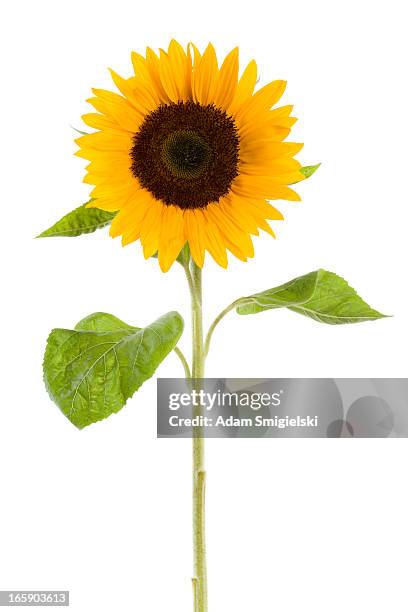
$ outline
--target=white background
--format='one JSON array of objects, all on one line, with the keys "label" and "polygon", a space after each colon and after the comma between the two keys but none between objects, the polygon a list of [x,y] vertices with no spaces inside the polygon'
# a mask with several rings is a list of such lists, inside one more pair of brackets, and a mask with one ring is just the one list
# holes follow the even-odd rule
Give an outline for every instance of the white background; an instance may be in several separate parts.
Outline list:
[{"label": "white background", "polygon": [[[322,266],[343,275],[371,305],[395,318],[345,327],[324,326],[285,310],[240,318],[232,314],[217,331],[207,369],[208,376],[321,377],[405,377],[408,327],[406,276],[407,197],[406,192],[407,143],[406,30],[403,2],[299,0],[274,2],[96,1],[68,2],[16,1],[4,4],[1,29],[2,85],[1,157],[2,365],[0,448],[1,484],[0,520],[0,589],[70,589],[73,612],[150,611],[183,612],[191,610],[190,442],[155,439],[155,381],[149,381],[117,416],[78,432],[50,401],[43,387],[41,365],[45,340],[51,327],[72,327],[80,318],[96,310],[109,311],[137,326],[146,324],[173,308],[188,316],[188,295],[180,267],[162,275],[155,260],[145,262],[137,244],[123,248],[104,231],[75,239],[33,240],[33,236],[88,198],[88,188],[82,182],[84,162],[74,156],[72,125],[79,126],[92,86],[110,87],[107,66],[127,75],[130,71],[130,49],[165,46],[173,35],[185,44],[191,39],[202,47],[211,39],[222,54],[239,43],[242,61],[257,59],[263,84],[277,77],[289,80],[283,103],[293,103],[299,120],[292,139],[306,143],[299,157],[304,164],[324,163],[316,175],[299,187],[302,203],[281,203],[287,221],[276,224],[277,242],[265,235],[255,240],[256,256],[249,264],[232,261],[227,272],[207,261],[204,275],[206,323],[234,298],[270,287]],[[406,566],[408,496],[406,492],[407,440],[213,440],[208,442],[208,544],[210,612],[316,612],[407,611]],[[181,376],[178,360],[171,355],[157,373],[163,376]],[[189,350],[188,331],[181,343]]]}]

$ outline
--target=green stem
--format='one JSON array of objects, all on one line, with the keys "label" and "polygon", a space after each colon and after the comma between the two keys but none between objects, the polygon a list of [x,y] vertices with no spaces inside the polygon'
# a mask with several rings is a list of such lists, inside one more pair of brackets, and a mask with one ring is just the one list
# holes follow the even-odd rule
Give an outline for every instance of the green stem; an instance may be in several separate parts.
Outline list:
[{"label": "green stem", "polygon": [[191,374],[189,365],[186,358],[181,350],[177,346],[176,348],[175,346],[174,351],[179,358],[183,366],[185,374],[185,378],[187,379],[191,379]]},{"label": "green stem", "polygon": [[[205,534],[205,483],[206,477],[204,459],[204,439],[201,427],[194,427],[193,432],[193,550],[194,572],[193,582],[194,604],[194,612],[207,612],[208,608],[207,599],[207,580]],[[205,356],[204,352],[202,314],[202,293],[201,270],[190,257],[190,266],[184,265],[185,270],[191,293],[192,319],[193,360],[192,369],[192,376],[198,390],[200,385],[199,380],[204,377]],[[201,405],[194,409],[193,416],[201,416]]]},{"label": "green stem", "polygon": [[220,313],[214,320],[209,329],[206,337],[204,350],[204,354],[206,357],[209,351],[209,348],[213,333],[215,329],[218,324],[230,311],[235,309],[238,305],[246,303],[245,298],[240,298],[233,302],[222,311]]}]

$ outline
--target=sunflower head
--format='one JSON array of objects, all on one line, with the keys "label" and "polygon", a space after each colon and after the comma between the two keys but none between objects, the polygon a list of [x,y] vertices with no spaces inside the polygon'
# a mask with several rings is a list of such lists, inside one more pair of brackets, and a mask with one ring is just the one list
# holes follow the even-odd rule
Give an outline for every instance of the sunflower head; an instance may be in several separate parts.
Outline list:
[{"label": "sunflower head", "polygon": [[192,43],[185,49],[173,40],[168,49],[157,54],[148,48],[145,57],[132,52],[134,74],[125,80],[111,70],[112,77],[119,93],[98,89],[93,90],[94,96],[89,101],[97,112],[84,115],[82,120],[96,131],[80,137],[78,155],[89,161],[85,182],[94,185],[90,206],[117,213],[109,230],[113,237],[121,235],[123,245],[140,240],[146,258],[157,254],[162,271],[168,270],[186,243],[196,264],[202,267],[206,250],[223,267],[227,267],[227,250],[243,261],[254,255],[251,235],[258,235],[260,229],[274,235],[267,220],[283,220],[281,213],[271,204],[271,200],[299,200],[299,195],[288,186],[303,179],[299,162],[293,158],[303,145],[285,141],[296,119],[291,116],[292,106],[274,107],[284,92],[285,81],[274,81],[256,91],[257,67],[253,60],[239,76],[238,49],[233,49],[219,67],[213,46],[209,44],[202,56]]}]

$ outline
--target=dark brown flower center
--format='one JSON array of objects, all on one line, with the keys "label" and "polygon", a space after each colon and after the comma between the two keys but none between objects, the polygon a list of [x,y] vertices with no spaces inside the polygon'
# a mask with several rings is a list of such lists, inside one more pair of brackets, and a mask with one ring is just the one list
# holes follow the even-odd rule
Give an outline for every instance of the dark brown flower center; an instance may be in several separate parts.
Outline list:
[{"label": "dark brown flower center", "polygon": [[182,102],[161,106],[147,116],[133,139],[133,146],[130,152],[132,172],[142,186],[151,192],[155,198],[167,205],[176,205],[183,209],[203,208],[211,202],[216,202],[229,192],[232,182],[238,174],[239,152],[239,141],[237,129],[233,120],[223,111],[212,105],[203,106],[193,102]]}]

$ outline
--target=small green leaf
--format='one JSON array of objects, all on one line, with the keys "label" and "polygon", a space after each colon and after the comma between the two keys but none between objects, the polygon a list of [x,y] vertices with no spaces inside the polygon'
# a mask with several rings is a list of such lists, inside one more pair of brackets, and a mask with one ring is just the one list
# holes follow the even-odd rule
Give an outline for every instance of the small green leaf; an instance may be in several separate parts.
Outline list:
[{"label": "small green leaf", "polygon": [[43,364],[45,384],[51,398],[73,424],[80,428],[103,419],[120,410],[134,393],[147,379],[151,377],[161,362],[176,345],[182,333],[184,324],[181,316],[176,312],[170,312],[143,329],[133,327],[106,313],[95,313],[85,318],[77,325],[75,330],[55,329],[49,335]]},{"label": "small green leaf", "polygon": [[305,166],[300,169],[300,172],[306,177],[304,178],[308,178],[314,174],[319,167],[320,167],[321,163],[318,164],[309,166]]},{"label": "small green leaf", "polygon": [[74,237],[83,234],[91,233],[109,224],[117,213],[104,211],[96,208],[86,208],[86,203],[67,214],[48,229],[41,233],[37,238],[48,237]]},{"label": "small green leaf", "polygon": [[386,317],[372,308],[360,298],[354,289],[350,287],[344,279],[333,273],[321,269],[297,278],[281,286],[238,300],[236,309],[239,314],[252,314],[271,309],[286,307],[293,311],[304,315],[323,323],[332,324],[342,324],[369,321]]}]

